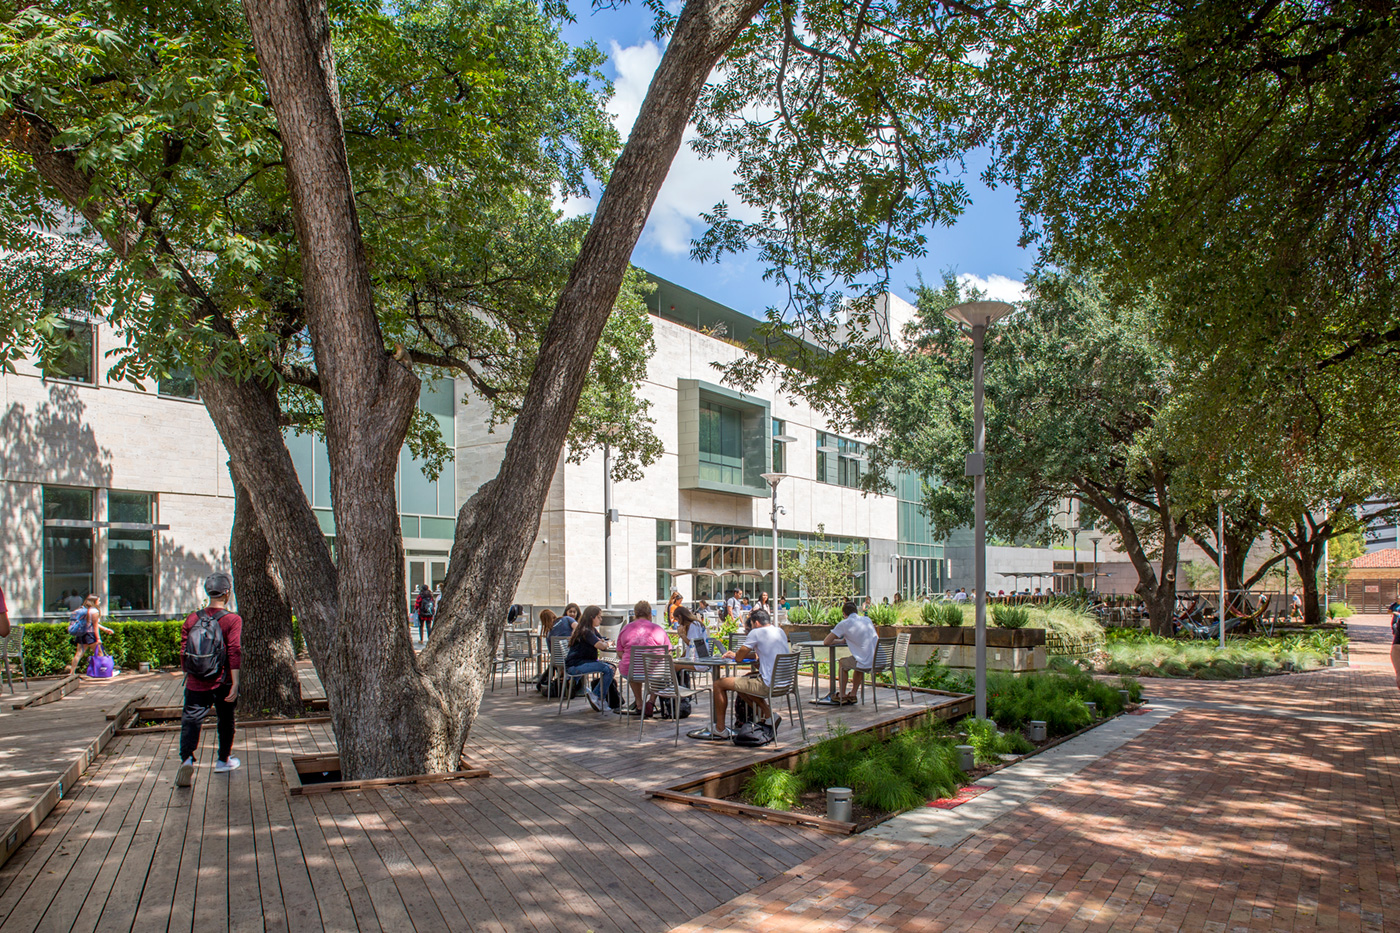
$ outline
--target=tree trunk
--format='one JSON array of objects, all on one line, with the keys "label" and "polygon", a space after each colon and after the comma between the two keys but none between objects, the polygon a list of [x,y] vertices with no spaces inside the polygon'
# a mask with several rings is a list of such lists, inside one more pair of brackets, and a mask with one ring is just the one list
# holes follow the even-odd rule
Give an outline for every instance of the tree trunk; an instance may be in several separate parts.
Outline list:
[{"label": "tree trunk", "polygon": [[[1081,500],[1094,508],[1115,527],[1138,576],[1138,582],[1135,589],[1147,608],[1150,628],[1154,634],[1169,636],[1173,634],[1176,611],[1176,588],[1175,569],[1183,532],[1180,525],[1171,517],[1169,508],[1163,507],[1159,512],[1161,544],[1160,573],[1153,565],[1139,536],[1131,512],[1108,497],[1104,491],[1094,484],[1078,484]],[[1165,481],[1159,492],[1159,501],[1165,501]]]},{"label": "tree trunk", "polygon": [[[326,7],[316,0],[244,0],[245,10],[281,132],[303,269],[307,319],[321,385],[337,532],[335,619],[321,611],[303,623],[308,639],[324,648],[316,658],[330,699],[343,773],[349,778],[452,770],[477,712],[492,658],[530,549],[548,489],[596,344],[617,296],[628,262],[709,72],[762,5],[762,0],[692,0],[685,7],[551,319],[498,478],[482,487],[461,511],[438,621],[423,655],[415,659],[406,622],[402,546],[393,484],[400,451],[418,394],[418,381],[409,368],[386,354],[374,310],[344,143]],[[290,487],[251,476],[234,457],[235,472],[247,486],[281,568],[302,531],[274,534],[267,515]],[[294,593],[304,578],[286,581]]]},{"label": "tree trunk", "polygon": [[497,479],[483,486],[461,510],[437,621],[419,662],[433,672],[435,685],[455,706],[454,748],[464,744],[478,711],[495,646],[503,633],[507,611],[529,554],[551,480],[571,423],[598,338],[614,304],[635,245],[676,154],[699,95],[712,68],[762,6],[764,0],[692,0],[684,6],[623,151],[614,168],[545,335]]},{"label": "tree trunk", "polygon": [[243,661],[240,673],[238,711],[244,718],[293,717],[303,714],[303,705],[293,640],[293,617],[273,568],[270,548],[245,489],[234,481],[235,511],[230,546],[238,614],[244,619],[242,642]]}]

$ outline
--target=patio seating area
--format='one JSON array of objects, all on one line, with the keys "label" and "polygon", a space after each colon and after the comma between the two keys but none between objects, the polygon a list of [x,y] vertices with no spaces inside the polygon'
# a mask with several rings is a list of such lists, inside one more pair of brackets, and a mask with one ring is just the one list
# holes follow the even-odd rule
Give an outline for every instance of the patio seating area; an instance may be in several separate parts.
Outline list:
[{"label": "patio seating area", "polygon": [[[178,733],[118,734],[0,871],[0,928],[11,929],[259,929],[286,924],[299,931],[328,929],[562,930],[663,930],[702,913],[816,855],[834,841],[810,830],[747,821],[644,799],[651,787],[767,756],[774,747],[748,749],[717,742],[675,741],[669,722],[650,723],[639,739],[636,719],[598,715],[582,702],[564,708],[523,683],[518,695],[508,682],[487,695],[466,754],[471,762],[492,772],[488,779],[289,796],[280,764],[290,757],[334,751],[329,724],[317,723],[240,730],[235,745],[245,767],[225,777],[201,766],[192,791],[173,787]],[[14,713],[28,718],[9,753],[18,759],[94,737],[110,725],[104,714],[140,694],[142,705],[178,705],[181,679],[166,672],[88,683],[58,702]],[[813,741],[838,719],[854,730],[910,710],[910,695],[897,710],[889,687],[878,687],[883,703],[839,708],[805,707],[807,728]],[[0,807],[22,804],[28,788],[2,783]],[[784,748],[800,743],[798,725],[784,722],[777,739]],[[915,704],[951,702],[951,697],[919,692]],[[307,667],[303,678],[309,694],[321,688]],[[683,726],[704,722],[703,701]],[[684,840],[685,858],[671,857],[677,840]]]}]

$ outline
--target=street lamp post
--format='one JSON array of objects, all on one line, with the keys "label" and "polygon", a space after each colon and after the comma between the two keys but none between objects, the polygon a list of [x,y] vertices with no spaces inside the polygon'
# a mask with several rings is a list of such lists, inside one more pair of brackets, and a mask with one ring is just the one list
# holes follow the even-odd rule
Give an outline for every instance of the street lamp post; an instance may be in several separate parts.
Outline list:
[{"label": "street lamp post", "polygon": [[1072,590],[1074,594],[1077,594],[1081,588],[1078,570],[1077,553],[1077,537],[1082,527],[1077,524],[1068,529],[1072,536]]},{"label": "street lamp post", "polygon": [[1220,601],[1218,617],[1219,637],[1219,646],[1222,651],[1225,647],[1225,629],[1227,597],[1226,586],[1225,559],[1224,502],[1233,494],[1233,490],[1227,489],[1217,491],[1218,520],[1217,535],[1217,550],[1219,569],[1219,581]]},{"label": "street lamp post", "polygon": [[777,490],[779,483],[788,475],[781,473],[763,473],[762,478],[770,484],[771,492],[772,565],[773,583],[773,622],[777,622],[777,611],[782,599],[780,589],[780,579],[778,561],[778,517],[780,510],[777,501]]},{"label": "street lamp post", "polygon": [[1097,593],[1097,589],[1099,573],[1098,546],[1104,535],[1100,534],[1091,535],[1091,539],[1094,549],[1094,578],[1093,582],[1094,592]]},{"label": "street lamp post", "polygon": [[984,337],[990,325],[1013,310],[1012,305],[1002,302],[979,301],[960,304],[945,310],[945,315],[970,333],[973,344],[974,406],[974,451],[966,457],[965,475],[974,479],[975,651],[975,712],[978,719],[986,719],[986,595],[985,460],[984,377]]},{"label": "street lamp post", "polygon": [[611,457],[611,441],[621,430],[620,425],[606,425],[602,431],[604,442],[603,446],[604,456],[603,468],[604,472],[604,566],[605,608],[611,608],[613,601],[612,578],[612,524],[618,520],[617,510],[613,507],[612,492]]}]

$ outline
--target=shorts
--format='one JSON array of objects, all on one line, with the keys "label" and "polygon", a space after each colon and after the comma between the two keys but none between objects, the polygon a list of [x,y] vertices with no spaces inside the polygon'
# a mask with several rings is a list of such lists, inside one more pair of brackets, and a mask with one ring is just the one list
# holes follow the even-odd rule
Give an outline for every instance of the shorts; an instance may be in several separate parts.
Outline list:
[{"label": "shorts", "polygon": [[91,632],[85,632],[75,636],[70,636],[71,642],[76,646],[84,646],[96,643],[97,639],[95,635]]},{"label": "shorts", "polygon": [[768,693],[768,686],[758,674],[745,674],[735,678],[735,691],[742,694],[759,697],[766,697]]}]

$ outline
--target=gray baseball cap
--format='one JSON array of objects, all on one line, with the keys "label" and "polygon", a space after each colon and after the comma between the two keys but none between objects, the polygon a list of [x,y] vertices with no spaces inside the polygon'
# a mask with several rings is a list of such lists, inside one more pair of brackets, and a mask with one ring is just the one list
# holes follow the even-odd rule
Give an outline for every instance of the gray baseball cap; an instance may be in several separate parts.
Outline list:
[{"label": "gray baseball cap", "polygon": [[204,588],[209,596],[227,596],[231,591],[233,582],[229,574],[222,572],[217,572],[208,576],[204,582]]}]

